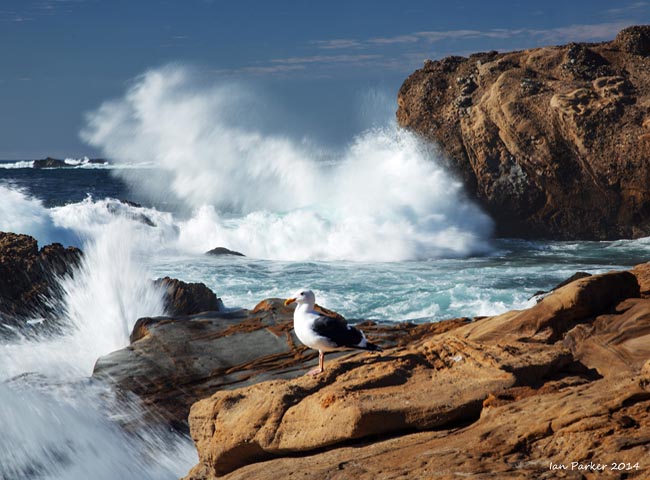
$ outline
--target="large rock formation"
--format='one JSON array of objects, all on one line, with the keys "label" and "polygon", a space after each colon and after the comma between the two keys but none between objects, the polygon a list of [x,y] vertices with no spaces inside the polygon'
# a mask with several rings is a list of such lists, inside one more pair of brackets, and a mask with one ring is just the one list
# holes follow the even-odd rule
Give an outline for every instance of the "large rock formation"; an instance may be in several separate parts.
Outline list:
[{"label": "large rock formation", "polygon": [[[222,389],[232,389],[272,379],[295,378],[313,366],[317,353],[300,344],[292,331],[292,307],[284,307],[282,299],[268,299],[261,302],[252,310],[214,311],[188,316],[141,318],[135,324],[129,346],[100,358],[95,365],[93,377],[115,384],[120,390],[138,395],[151,414],[150,421],[166,423],[181,431],[188,431],[187,420],[190,407],[196,401]],[[378,340],[385,346],[404,345],[423,335],[444,331],[466,323],[466,318],[439,323],[420,325],[404,323],[393,326],[382,326],[367,322],[361,326],[370,338]],[[337,354],[330,354],[327,358],[334,358]]]},{"label": "large rock formation", "polygon": [[71,274],[81,257],[81,251],[74,247],[65,248],[57,243],[45,246],[39,250],[36,239],[28,235],[0,232],[0,324],[6,328],[0,328],[0,335],[9,333],[8,327],[23,328],[26,320],[53,316],[60,294],[57,278]]},{"label": "large rock formation", "polygon": [[646,295],[650,267],[647,263],[629,272],[615,272],[582,278],[552,292],[531,309],[468,322],[458,322],[441,332],[427,332],[379,355],[349,355],[330,362],[323,376],[268,381],[232,390],[222,390],[192,405],[189,425],[199,453],[199,461],[186,480],[302,478],[308,479],[445,478],[601,478],[593,469],[605,469],[604,478],[648,478],[650,443],[650,300]]},{"label": "large rock formation", "polygon": [[650,26],[625,28],[613,41],[596,44],[575,44],[506,53],[491,52],[427,62],[404,82],[399,92],[397,117],[400,124],[438,143],[453,170],[462,178],[468,190],[496,221],[498,234],[504,236],[564,239],[608,239],[650,236],[650,55]]}]

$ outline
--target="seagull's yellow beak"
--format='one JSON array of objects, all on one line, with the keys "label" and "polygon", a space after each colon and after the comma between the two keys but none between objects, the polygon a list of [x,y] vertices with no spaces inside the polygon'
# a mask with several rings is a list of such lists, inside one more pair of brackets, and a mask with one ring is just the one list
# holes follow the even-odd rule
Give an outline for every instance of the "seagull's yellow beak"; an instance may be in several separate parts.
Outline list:
[{"label": "seagull's yellow beak", "polygon": [[290,305],[290,304],[295,302],[296,298],[290,298],[286,300],[285,299],[284,305],[286,306]]}]

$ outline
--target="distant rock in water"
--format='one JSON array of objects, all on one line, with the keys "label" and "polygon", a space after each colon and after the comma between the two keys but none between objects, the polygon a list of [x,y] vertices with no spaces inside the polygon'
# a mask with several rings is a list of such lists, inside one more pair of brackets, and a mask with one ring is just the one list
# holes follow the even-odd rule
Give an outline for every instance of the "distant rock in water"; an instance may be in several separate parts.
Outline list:
[{"label": "distant rock in water", "polygon": [[205,253],[209,255],[220,256],[226,255],[239,256],[245,256],[245,255],[239,252],[228,249],[224,247],[217,247]]},{"label": "distant rock in water", "polygon": [[170,316],[190,315],[210,311],[219,311],[223,309],[223,304],[219,298],[203,283],[187,283],[180,280],[167,277],[156,279],[155,284],[164,287],[166,291],[165,307]]},{"label": "distant rock in water", "polygon": [[94,159],[87,159],[76,161],[67,161],[50,157],[46,157],[45,159],[34,160],[32,168],[40,169],[49,168],[73,168],[85,164],[109,164],[105,159],[98,158]]},{"label": "distant rock in water", "polygon": [[[62,276],[71,275],[81,258],[82,252],[74,247],[65,248],[59,243],[44,246],[39,251],[36,239],[28,235],[0,232],[0,325],[19,327],[25,326],[25,320],[41,317],[49,318],[54,311],[57,300],[61,298],[57,278]],[[0,334],[7,332],[0,328]]]},{"label": "distant rock in water", "polygon": [[41,169],[44,168],[70,168],[74,165],[68,164],[63,160],[57,159],[50,157],[46,157],[48,158],[38,160],[34,160],[33,164],[33,168]]},{"label": "distant rock in water", "polygon": [[610,42],[586,44],[579,43],[505,53],[490,52],[425,62],[424,66],[408,77],[399,91],[397,117],[399,124],[439,144],[451,167],[462,179],[469,193],[478,200],[496,222],[499,236],[559,239],[596,239],[636,238],[650,235],[650,117],[647,106],[650,102],[650,25],[625,28]]}]

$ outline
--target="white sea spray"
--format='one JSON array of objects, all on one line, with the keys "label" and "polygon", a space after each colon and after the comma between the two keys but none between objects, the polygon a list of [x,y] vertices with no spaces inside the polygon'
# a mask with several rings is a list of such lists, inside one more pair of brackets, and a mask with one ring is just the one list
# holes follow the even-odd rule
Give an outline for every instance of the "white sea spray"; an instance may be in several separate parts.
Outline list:
[{"label": "white sea spray", "polygon": [[82,137],[116,162],[152,162],[164,173],[139,175],[133,170],[119,172],[139,191],[150,192],[152,199],[164,192],[191,213],[186,221],[180,221],[180,246],[197,253],[223,245],[253,257],[280,260],[311,260],[396,261],[445,257],[461,257],[490,251],[491,220],[465,197],[460,183],[441,167],[434,148],[390,122],[388,126],[372,128],[354,138],[349,145],[333,150],[315,146],[312,142],[266,132],[240,120],[251,115],[251,104],[264,101],[253,93],[231,84],[199,85],[189,70],[175,65],[145,72],[120,99],[109,101],[90,114]]}]

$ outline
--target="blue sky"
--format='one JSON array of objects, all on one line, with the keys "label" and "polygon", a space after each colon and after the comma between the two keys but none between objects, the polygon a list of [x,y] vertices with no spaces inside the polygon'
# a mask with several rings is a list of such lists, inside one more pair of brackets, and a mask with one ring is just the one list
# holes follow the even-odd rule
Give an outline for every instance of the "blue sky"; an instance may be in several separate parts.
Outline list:
[{"label": "blue sky", "polygon": [[233,81],[249,83],[290,112],[292,128],[323,142],[342,142],[361,127],[354,113],[365,92],[376,88],[394,97],[402,81],[427,58],[437,59],[452,54],[466,55],[475,51],[519,49],[577,41],[600,41],[610,39],[624,26],[650,22],[650,1],[553,0],[545,1],[344,1],[96,0],[0,0],[0,158],[17,159],[98,154],[79,139],[85,113],[98,107],[105,100],[122,96],[132,79],[150,69],[173,63],[193,66],[208,81]]}]

